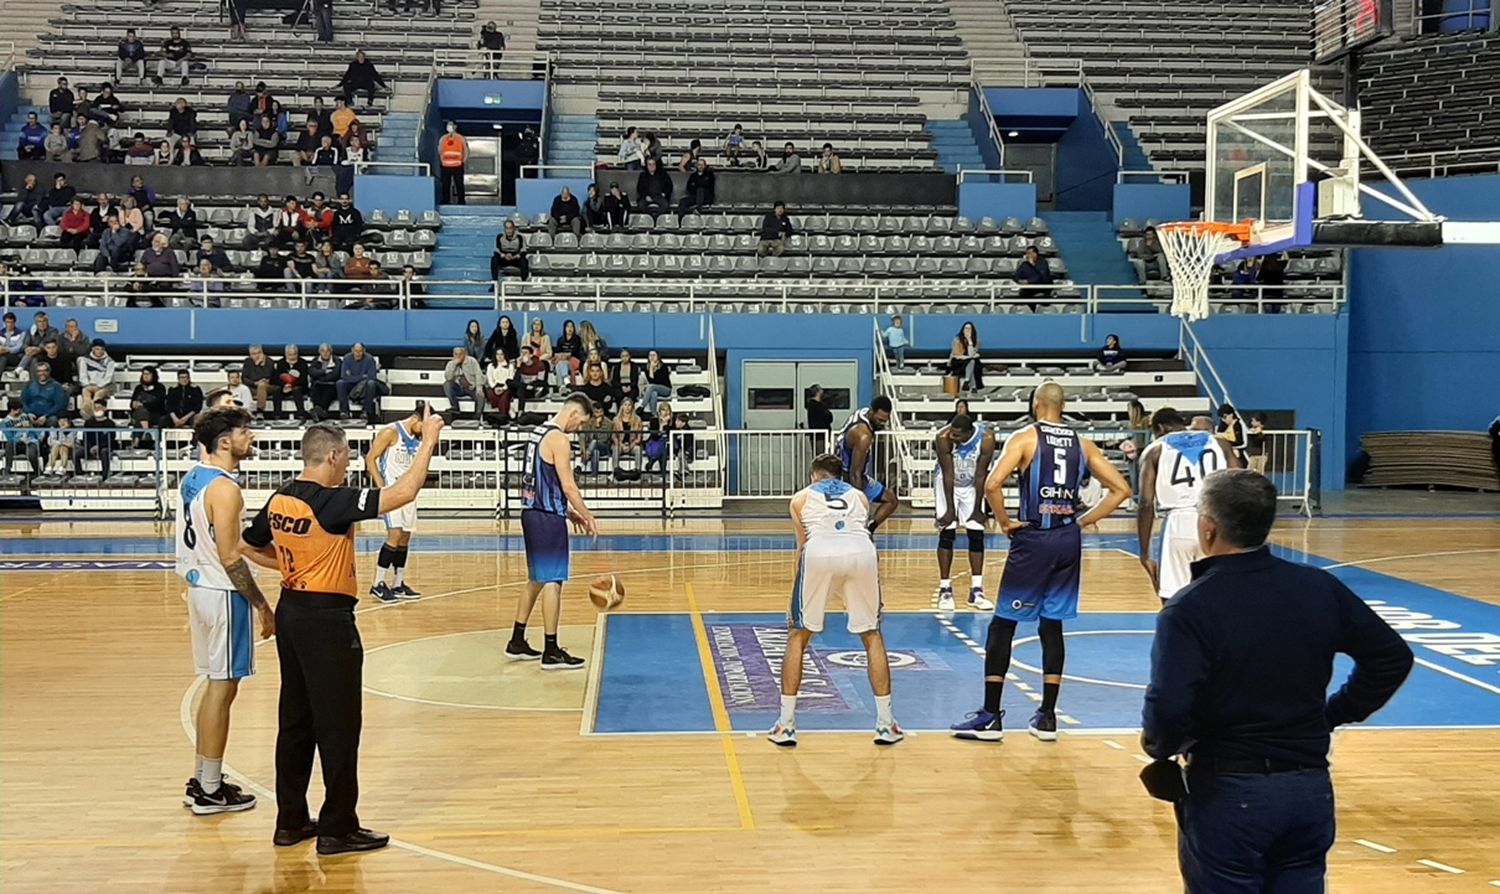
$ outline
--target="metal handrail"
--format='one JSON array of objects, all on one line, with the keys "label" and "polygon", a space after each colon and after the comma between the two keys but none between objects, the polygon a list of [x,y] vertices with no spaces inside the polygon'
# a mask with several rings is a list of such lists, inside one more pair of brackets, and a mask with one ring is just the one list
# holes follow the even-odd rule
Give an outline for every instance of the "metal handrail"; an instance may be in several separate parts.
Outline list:
[{"label": "metal handrail", "polygon": [[1002,182],[1008,182],[1007,177],[1020,177],[1027,183],[1034,182],[1033,172],[1029,170],[1015,169],[960,169],[956,176],[956,185],[962,185],[965,180],[985,176],[999,176]]},{"label": "metal handrail", "polygon": [[430,176],[431,167],[428,163],[417,161],[406,162],[402,161],[363,161],[355,163],[355,174],[365,173],[366,169],[371,168],[393,167],[398,168],[415,168],[420,170],[420,176]]},{"label": "metal handrail", "polygon": [[0,73],[16,69],[18,59],[16,49],[15,41],[10,40],[6,41],[0,41]]},{"label": "metal handrail", "polygon": [[1086,76],[1083,61],[1078,59],[1060,60],[1034,60],[1028,53],[1019,63],[1002,63],[981,66],[977,61],[971,65],[971,76],[977,84],[989,79],[984,73],[992,73],[1000,82],[992,86],[1016,86],[1024,88],[1054,86],[1060,77],[1064,83],[1070,83],[1084,92],[1095,120],[1100,125],[1106,140],[1114,150],[1118,165],[1123,165],[1124,153],[1123,143],[1101,111],[1098,96]]},{"label": "metal handrail", "polygon": [[[970,88],[976,94],[979,107],[981,112],[984,116],[990,138],[997,151],[999,162],[1003,167],[1005,163],[1006,145],[1001,132],[998,127],[995,115],[989,101],[982,82],[971,74]],[[959,170],[959,182],[962,182],[963,171]]]},{"label": "metal handrail", "polygon": [[[1200,385],[1216,406],[1233,403],[1228,387],[1223,381],[1204,347],[1187,319],[1181,319],[1179,330],[1179,355],[1193,372]],[[1222,398],[1216,397],[1214,393],[1215,386]]]}]

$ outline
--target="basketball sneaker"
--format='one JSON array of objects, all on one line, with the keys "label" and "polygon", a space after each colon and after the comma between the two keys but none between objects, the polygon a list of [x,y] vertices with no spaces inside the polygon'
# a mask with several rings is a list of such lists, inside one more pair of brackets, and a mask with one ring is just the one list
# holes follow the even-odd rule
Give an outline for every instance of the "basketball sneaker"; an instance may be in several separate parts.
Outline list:
[{"label": "basketball sneaker", "polygon": [[962,739],[995,742],[1003,741],[1002,721],[1005,711],[994,713],[982,709],[966,716],[964,720],[950,727],[953,736]]},{"label": "basketball sneaker", "polygon": [[793,747],[797,746],[796,731],[795,725],[785,725],[779,722],[768,734],[768,739],[772,744],[783,747]]},{"label": "basketball sneaker", "polygon": [[505,651],[505,658],[516,661],[526,661],[540,659],[543,653],[533,648],[524,640],[513,640],[507,644]]},{"label": "basketball sneaker", "polygon": [[951,587],[939,588],[938,595],[938,611],[943,612],[953,612],[955,609],[955,599],[953,591]]},{"label": "basketball sneaker", "polygon": [[384,583],[376,583],[370,588],[369,595],[388,605],[397,602],[399,598],[396,594],[389,586]]},{"label": "basketball sneaker", "polygon": [[[197,796],[202,793],[201,782],[195,777],[191,777],[186,781],[185,792],[182,802],[184,807],[191,807]],[[241,788],[228,781],[227,776],[221,780],[221,788],[228,788],[236,792],[240,792]]]},{"label": "basketball sneaker", "polygon": [[189,807],[195,815],[210,815],[248,810],[256,806],[255,796],[243,792],[234,786],[221,783],[218,789],[211,794],[204,791],[200,786],[193,797],[193,804]]},{"label": "basketball sneaker", "polygon": [[975,611],[993,611],[995,606],[990,600],[985,597],[982,586],[972,588],[968,598],[968,606]]},{"label": "basketball sneaker", "polygon": [[420,598],[421,594],[410,587],[409,585],[403,583],[390,589],[397,599],[412,600]]},{"label": "basketball sneaker", "polygon": [[875,730],[874,743],[878,745],[893,745],[903,740],[905,736],[904,732],[896,721],[892,720],[887,724],[878,724]]},{"label": "basketball sneaker", "polygon": [[565,650],[560,647],[554,650],[544,651],[541,657],[541,667],[542,671],[575,670],[582,669],[586,660],[571,655]]},{"label": "basketball sneaker", "polygon": [[1041,741],[1055,741],[1057,737],[1057,723],[1055,713],[1038,709],[1033,715],[1028,725],[1028,732]]}]

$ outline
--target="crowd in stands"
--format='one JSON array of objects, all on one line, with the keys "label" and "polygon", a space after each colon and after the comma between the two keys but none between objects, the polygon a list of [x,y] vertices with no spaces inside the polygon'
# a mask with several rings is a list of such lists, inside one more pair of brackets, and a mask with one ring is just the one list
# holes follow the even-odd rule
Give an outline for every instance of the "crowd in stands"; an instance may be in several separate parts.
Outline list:
[{"label": "crowd in stands", "polygon": [[[773,161],[761,140],[750,140],[747,147],[742,125],[736,123],[724,139],[720,147],[724,158],[731,167],[780,174],[795,174],[810,170],[819,174],[839,174],[843,172],[843,162],[832,143],[825,142],[807,169],[795,144],[789,140],[784,143],[779,157]],[[650,163],[655,162],[658,170],[666,163],[663,146],[656,134],[631,126],[622,136],[616,160],[619,166],[628,171],[647,172],[653,170]],[[688,149],[676,163],[677,170],[686,173],[703,170],[709,165],[701,139],[692,139]]]}]

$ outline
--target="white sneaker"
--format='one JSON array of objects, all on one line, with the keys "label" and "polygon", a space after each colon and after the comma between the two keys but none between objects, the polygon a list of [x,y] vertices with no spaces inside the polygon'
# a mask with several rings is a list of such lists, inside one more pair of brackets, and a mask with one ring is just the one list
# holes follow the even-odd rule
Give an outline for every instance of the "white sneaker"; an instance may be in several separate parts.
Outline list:
[{"label": "white sneaker", "polygon": [[970,608],[976,611],[993,611],[995,606],[990,600],[985,597],[982,588],[972,588],[968,600],[968,604]]},{"label": "white sneaker", "polygon": [[943,612],[953,612],[955,609],[955,600],[952,588],[941,588],[938,594],[938,611]]},{"label": "white sneaker", "polygon": [[903,740],[905,736],[904,732],[897,722],[892,719],[889,723],[885,724],[878,723],[875,731],[874,742],[878,745],[893,745]]},{"label": "white sneaker", "polygon": [[768,740],[775,745],[785,747],[793,747],[797,745],[795,725],[784,725],[779,722],[768,734]]}]

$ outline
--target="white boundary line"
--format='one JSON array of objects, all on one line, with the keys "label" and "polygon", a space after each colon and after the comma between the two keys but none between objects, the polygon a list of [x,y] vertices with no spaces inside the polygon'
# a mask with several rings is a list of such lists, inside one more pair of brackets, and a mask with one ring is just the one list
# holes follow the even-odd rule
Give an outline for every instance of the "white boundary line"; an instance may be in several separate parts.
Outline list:
[{"label": "white boundary line", "polygon": [[[1062,678],[1067,681],[1143,691],[1149,688],[1144,684],[1139,684],[1098,679],[1067,674],[1063,674]],[[1127,634],[1138,635],[1154,635],[1154,630],[1082,630],[1078,631],[1064,631],[1064,636],[1115,635]],[[1037,675],[1043,674],[1042,669],[1027,664],[1012,657],[1012,665]],[[1013,647],[1039,642],[1040,636],[1033,636],[1015,639]]]},{"label": "white boundary line", "polygon": [[1465,870],[1453,866],[1429,859],[1417,859],[1417,863],[1431,868],[1437,870],[1451,874],[1464,874]]},{"label": "white boundary line", "polygon": [[580,737],[593,733],[597,718],[599,693],[602,680],[602,667],[608,626],[606,613],[601,612],[596,619],[596,627],[585,690],[580,723]]},{"label": "white boundary line", "polygon": [[1392,854],[1397,852],[1396,848],[1389,847],[1366,839],[1354,839],[1354,843],[1378,852],[1385,854]]},{"label": "white boundary line", "polygon": [[1475,554],[1500,552],[1500,548],[1482,548],[1461,550],[1429,552],[1424,553],[1377,557],[1361,560],[1337,563],[1322,566],[1322,570],[1331,570],[1348,567],[1361,567],[1366,565],[1386,562],[1425,558],[1446,557]]}]

